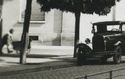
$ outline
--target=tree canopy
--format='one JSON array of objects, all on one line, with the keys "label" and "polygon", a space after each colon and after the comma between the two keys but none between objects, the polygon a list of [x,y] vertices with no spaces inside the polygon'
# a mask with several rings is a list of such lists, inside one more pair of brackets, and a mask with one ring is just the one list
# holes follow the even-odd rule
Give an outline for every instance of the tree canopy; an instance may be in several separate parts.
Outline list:
[{"label": "tree canopy", "polygon": [[109,13],[112,6],[115,5],[116,1],[120,1],[118,0],[37,0],[37,1],[41,6],[41,10],[44,11],[50,11],[50,9],[57,8],[55,9],[60,9],[62,11],[69,11],[74,13],[75,12],[80,12],[88,14],[92,14],[95,13],[101,15],[105,15]]}]

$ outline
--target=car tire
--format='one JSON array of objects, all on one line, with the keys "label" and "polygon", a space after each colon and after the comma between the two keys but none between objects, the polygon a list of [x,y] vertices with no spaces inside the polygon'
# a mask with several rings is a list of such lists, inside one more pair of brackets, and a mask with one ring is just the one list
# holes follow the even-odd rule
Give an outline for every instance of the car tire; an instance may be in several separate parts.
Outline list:
[{"label": "car tire", "polygon": [[92,49],[87,45],[83,43],[81,43],[76,46],[77,48],[76,47],[77,59],[77,63],[80,65],[85,64],[87,61],[87,57],[93,54],[92,51]]},{"label": "car tire", "polygon": [[82,65],[86,62],[86,58],[85,58],[82,50],[78,49],[77,58],[77,63],[78,65]]},{"label": "car tire", "polygon": [[121,61],[121,51],[122,53],[121,48],[122,47],[118,46],[115,48],[115,55],[113,56],[113,60],[115,64],[119,64]]}]

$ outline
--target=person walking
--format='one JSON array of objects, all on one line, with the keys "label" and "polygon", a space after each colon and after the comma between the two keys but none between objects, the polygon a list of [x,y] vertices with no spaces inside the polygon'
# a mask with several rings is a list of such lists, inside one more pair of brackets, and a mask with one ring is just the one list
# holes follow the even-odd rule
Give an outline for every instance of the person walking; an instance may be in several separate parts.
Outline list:
[{"label": "person walking", "polygon": [[0,45],[0,54],[3,54],[2,50],[4,45],[8,46],[7,47],[7,49],[8,53],[12,53],[13,51],[13,47],[12,43],[13,41],[13,37],[14,29],[10,29],[9,32],[10,33],[5,34],[1,40]]},{"label": "person walking", "polygon": [[12,45],[13,41],[13,37],[14,29],[10,29],[8,34],[7,41],[7,49],[8,53],[14,52],[13,51],[13,43]]}]

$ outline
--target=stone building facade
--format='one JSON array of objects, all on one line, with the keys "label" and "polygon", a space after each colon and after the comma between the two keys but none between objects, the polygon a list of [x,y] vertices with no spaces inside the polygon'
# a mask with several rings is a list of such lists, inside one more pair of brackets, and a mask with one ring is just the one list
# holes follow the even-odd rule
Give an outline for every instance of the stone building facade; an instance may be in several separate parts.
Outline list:
[{"label": "stone building facade", "polygon": [[[40,10],[40,8],[39,4],[36,3],[36,0],[33,0],[32,5],[32,13],[30,25],[29,32],[29,36],[35,40],[33,41],[36,41],[42,44],[42,45],[46,45],[63,46],[71,46],[73,45],[74,29],[74,24],[69,24],[70,20],[67,24],[66,18],[67,20],[67,15],[65,18],[65,13],[63,16],[63,12],[62,12],[58,10],[54,9],[49,12],[42,12]],[[14,40],[20,40],[21,38],[22,31],[23,27],[24,14],[25,8],[25,1],[27,0],[4,0],[3,9],[2,9],[3,27],[3,35],[8,32],[8,31],[10,28],[14,28],[15,30],[14,36]],[[73,16],[71,15],[70,15],[71,17]],[[41,13],[40,15],[40,11],[41,12]]]}]

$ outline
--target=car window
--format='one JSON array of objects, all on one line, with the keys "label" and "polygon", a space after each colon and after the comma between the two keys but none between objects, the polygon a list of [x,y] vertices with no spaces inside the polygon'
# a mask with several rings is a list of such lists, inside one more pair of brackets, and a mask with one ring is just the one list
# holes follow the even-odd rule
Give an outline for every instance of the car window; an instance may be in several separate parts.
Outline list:
[{"label": "car window", "polygon": [[125,33],[125,25],[124,26],[123,24],[122,29]]},{"label": "car window", "polygon": [[108,25],[107,27],[107,31],[121,31],[119,27],[121,26],[118,25]]},{"label": "car window", "polygon": [[97,32],[97,26],[95,26],[93,30],[95,32]]}]

